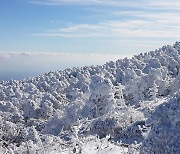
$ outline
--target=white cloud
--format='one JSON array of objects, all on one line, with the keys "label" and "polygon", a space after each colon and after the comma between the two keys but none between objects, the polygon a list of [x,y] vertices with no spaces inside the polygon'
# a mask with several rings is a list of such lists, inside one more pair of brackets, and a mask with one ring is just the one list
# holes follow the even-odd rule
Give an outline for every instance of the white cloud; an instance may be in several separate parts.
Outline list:
[{"label": "white cloud", "polygon": [[28,53],[0,53],[0,80],[4,80],[12,78],[15,79],[21,79],[25,77],[30,76],[38,75],[44,73],[48,73],[49,71],[62,70],[66,68],[79,67],[83,66],[96,65],[104,64],[104,63],[112,60],[114,61],[123,58],[128,57],[132,57],[129,55],[120,55],[100,54],[84,54],[58,53],[40,53],[30,52]]},{"label": "white cloud", "polygon": [[[43,1],[39,0],[33,0],[39,3],[44,4],[43,2],[47,2],[52,5],[93,5],[93,6],[83,7],[84,10],[88,9],[93,12],[94,20],[90,25],[88,19],[84,20],[82,19],[81,23],[66,23],[60,24],[59,22],[59,28],[57,23],[50,26],[57,26],[51,29],[47,29],[41,32],[34,33],[33,35],[37,37],[51,37],[72,38],[72,39],[76,38],[79,40],[85,39],[86,40],[90,40],[92,42],[97,40],[101,42],[107,41],[106,47],[110,44],[115,44],[114,47],[122,49],[121,51],[125,49],[128,50],[127,44],[131,45],[133,50],[137,48],[141,50],[142,45],[147,46],[151,46],[147,48],[143,47],[144,51],[150,50],[161,45],[165,44],[170,44],[175,41],[180,39],[180,1],[176,0],[175,1],[165,0],[164,1],[160,0],[121,0],[123,1],[112,0],[49,0]],[[99,6],[106,5],[106,7],[94,7],[95,4]],[[124,45],[123,42],[127,42]],[[161,39],[161,44],[159,42]],[[133,41],[133,43],[130,42]]]}]

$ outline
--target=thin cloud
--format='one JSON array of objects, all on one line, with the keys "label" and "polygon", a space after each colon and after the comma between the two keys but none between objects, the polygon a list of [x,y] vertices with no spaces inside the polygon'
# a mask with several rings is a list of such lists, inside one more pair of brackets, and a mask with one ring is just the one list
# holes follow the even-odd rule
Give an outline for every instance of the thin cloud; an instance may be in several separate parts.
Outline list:
[{"label": "thin cloud", "polygon": [[[30,2],[36,3],[56,5],[109,5],[113,7],[124,6],[127,8],[127,11],[114,11],[112,9],[109,13],[109,17],[106,21],[102,21],[96,24],[86,24],[88,23],[76,24],[76,23],[59,28],[55,28],[52,30],[47,30],[41,33],[36,33],[32,35],[36,36],[54,37],[77,38],[89,38],[98,37],[107,38],[138,37],[164,37],[168,38],[171,37],[175,37],[179,38],[180,34],[180,14],[176,9],[180,8],[180,2],[176,0],[174,1],[166,0],[162,1],[158,0],[139,0],[135,1],[131,0],[124,0],[120,1],[110,0],[34,0]],[[120,20],[110,20],[110,16],[114,17],[115,15]],[[134,7],[137,11],[134,9],[128,9],[128,7]],[[169,9],[165,11],[161,9]]]},{"label": "thin cloud", "polygon": [[117,5],[120,3],[114,0],[31,0],[30,2],[34,4],[49,5]]},{"label": "thin cloud", "polygon": [[130,15],[136,17],[136,19],[123,21],[110,21],[102,22],[98,24],[79,24],[69,25],[65,27],[61,28],[54,29],[54,33],[41,33],[35,34],[33,35],[40,36],[63,37],[110,37],[112,38],[129,37],[179,37],[180,35],[180,18],[177,14],[173,13],[174,14],[168,13],[161,13],[156,15],[153,13],[145,14],[141,13],[137,13],[137,14]]},{"label": "thin cloud", "polygon": [[173,1],[169,0],[135,0],[137,1],[131,0],[123,0],[119,1],[115,0],[28,0],[29,2],[33,4],[44,5],[50,5],[54,6],[59,5],[105,5],[117,7],[122,6],[135,8],[148,9],[160,9],[175,10],[179,10],[180,8],[180,1],[176,0]]},{"label": "thin cloud", "polygon": [[164,1],[158,0],[151,0],[150,3],[147,4],[148,7],[159,8],[160,9],[175,10],[180,10],[180,1],[178,0],[173,0],[175,1],[169,0],[162,0]]}]

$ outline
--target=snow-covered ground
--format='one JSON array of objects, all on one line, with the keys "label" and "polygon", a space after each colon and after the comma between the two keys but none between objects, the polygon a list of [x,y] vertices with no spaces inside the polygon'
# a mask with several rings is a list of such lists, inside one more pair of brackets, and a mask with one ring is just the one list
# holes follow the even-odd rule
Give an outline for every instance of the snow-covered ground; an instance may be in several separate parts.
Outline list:
[{"label": "snow-covered ground", "polygon": [[155,51],[134,56],[130,59],[120,59],[115,62],[111,61],[101,66],[93,66],[69,69],[62,71],[56,71],[35,77],[22,80],[1,81],[0,85],[0,153],[5,153],[22,154],[26,153],[59,154],[79,153],[86,154],[106,154],[127,153],[134,154],[138,153],[143,154],[180,154],[180,98],[180,43],[176,42],[173,46],[165,46]]}]

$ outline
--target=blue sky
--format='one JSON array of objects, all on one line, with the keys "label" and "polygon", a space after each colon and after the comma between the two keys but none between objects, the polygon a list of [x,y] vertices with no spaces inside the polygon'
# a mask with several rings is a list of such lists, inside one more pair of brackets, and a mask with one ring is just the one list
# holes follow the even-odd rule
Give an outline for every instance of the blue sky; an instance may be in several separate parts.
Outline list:
[{"label": "blue sky", "polygon": [[160,47],[165,44],[171,44],[180,38],[180,1],[176,0],[172,1],[168,0],[90,0],[1,0],[0,3],[0,28],[0,52],[52,52],[75,53],[85,53],[134,54],[151,50]]},{"label": "blue sky", "polygon": [[92,0],[0,0],[0,80],[14,79],[18,79],[29,76],[37,75],[40,73],[44,73],[58,69],[64,69],[68,67],[103,64],[107,61],[114,60],[131,55],[137,54],[154,50],[168,44],[172,45],[176,41],[180,41],[180,0]]}]

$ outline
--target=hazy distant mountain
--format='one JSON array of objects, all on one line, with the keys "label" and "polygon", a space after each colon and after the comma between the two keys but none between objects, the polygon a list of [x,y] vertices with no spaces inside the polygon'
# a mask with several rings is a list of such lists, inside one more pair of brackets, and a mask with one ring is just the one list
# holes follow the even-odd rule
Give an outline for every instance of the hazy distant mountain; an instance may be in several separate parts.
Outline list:
[{"label": "hazy distant mountain", "polygon": [[166,154],[180,154],[180,118],[180,43],[176,42],[173,46],[164,46],[158,50],[134,56],[130,59],[120,59],[115,62],[111,61],[101,66],[96,66],[68,69],[61,71],[50,72],[40,76],[23,80],[14,80],[1,82],[0,87],[0,153],[6,152],[13,153],[48,153],[80,153],[84,154],[89,153],[128,153],[157,154],[161,153]]}]

